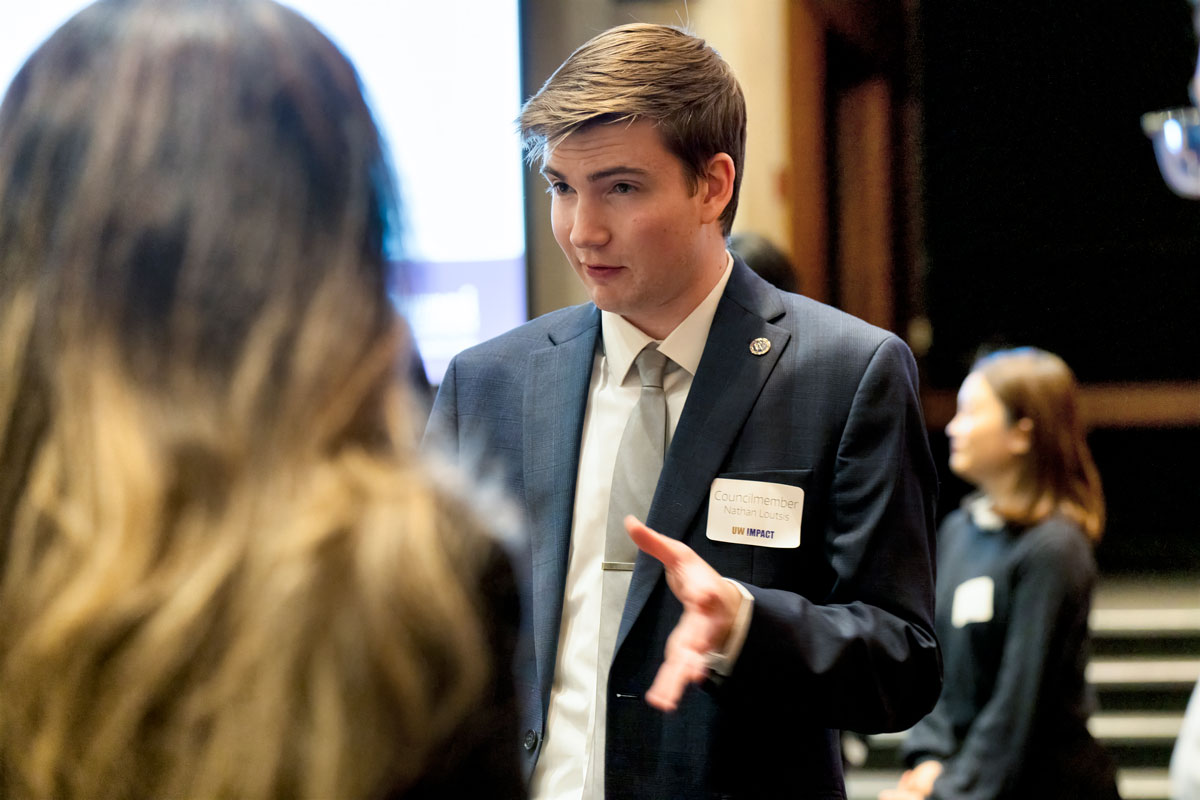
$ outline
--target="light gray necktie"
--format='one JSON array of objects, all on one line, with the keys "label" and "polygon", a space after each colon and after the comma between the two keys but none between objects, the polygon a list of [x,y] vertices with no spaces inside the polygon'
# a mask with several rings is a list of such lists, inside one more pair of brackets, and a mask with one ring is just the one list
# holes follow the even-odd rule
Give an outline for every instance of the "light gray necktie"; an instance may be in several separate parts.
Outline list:
[{"label": "light gray necktie", "polygon": [[667,432],[667,408],[662,384],[667,358],[652,343],[640,352],[635,361],[642,385],[640,397],[629,417],[618,449],[611,489],[603,564],[602,601],[598,643],[597,681],[594,736],[586,799],[602,800],[605,744],[605,723],[608,676],[637,550],[624,527],[625,515],[632,514],[645,522],[657,484],[665,455]]}]

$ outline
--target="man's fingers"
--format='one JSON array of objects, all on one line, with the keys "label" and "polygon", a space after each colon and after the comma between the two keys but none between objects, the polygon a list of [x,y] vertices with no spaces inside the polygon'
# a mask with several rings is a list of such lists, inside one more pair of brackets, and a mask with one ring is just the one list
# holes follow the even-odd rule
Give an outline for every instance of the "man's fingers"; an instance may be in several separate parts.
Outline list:
[{"label": "man's fingers", "polygon": [[664,662],[660,667],[652,684],[646,693],[645,698],[648,704],[657,709],[667,712],[672,712],[676,710],[686,682],[681,681],[678,672],[678,668],[669,662]]},{"label": "man's fingers", "polygon": [[686,546],[651,529],[632,515],[628,515],[624,520],[627,531],[638,548],[655,558],[662,563],[665,569],[670,570],[678,566]]},{"label": "man's fingers", "polygon": [[704,621],[695,615],[686,612],[669,636],[664,653],[665,658],[646,694],[647,703],[663,711],[674,711],[689,684],[702,682],[708,677],[709,669],[707,654],[710,648],[702,634]]},{"label": "man's fingers", "polygon": [[675,711],[688,684],[702,682],[707,676],[707,666],[702,655],[689,651],[680,651],[669,656],[660,667],[652,684],[646,694],[645,699],[651,706],[663,711]]},{"label": "man's fingers", "polygon": [[[721,588],[727,585],[720,576],[686,545],[656,532],[631,515],[625,518],[626,529],[634,543],[644,552],[660,561],[666,571],[669,586],[684,607],[684,613],[668,639],[665,658],[645,696],[647,703],[661,711],[674,711],[688,685],[705,681],[709,671],[707,654],[725,640],[732,618],[721,595]],[[732,602],[740,602],[740,594]]]}]

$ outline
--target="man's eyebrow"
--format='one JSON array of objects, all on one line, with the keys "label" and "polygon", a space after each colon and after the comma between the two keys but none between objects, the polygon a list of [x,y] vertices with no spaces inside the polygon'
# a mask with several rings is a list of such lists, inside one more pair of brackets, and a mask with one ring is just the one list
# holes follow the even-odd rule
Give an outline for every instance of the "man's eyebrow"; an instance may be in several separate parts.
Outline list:
[{"label": "man's eyebrow", "polygon": [[[591,173],[586,176],[587,182],[596,182],[622,175],[639,176],[644,176],[649,174],[648,170],[629,166],[619,165]],[[566,182],[566,176],[550,167],[543,166],[540,171],[543,177]]]}]

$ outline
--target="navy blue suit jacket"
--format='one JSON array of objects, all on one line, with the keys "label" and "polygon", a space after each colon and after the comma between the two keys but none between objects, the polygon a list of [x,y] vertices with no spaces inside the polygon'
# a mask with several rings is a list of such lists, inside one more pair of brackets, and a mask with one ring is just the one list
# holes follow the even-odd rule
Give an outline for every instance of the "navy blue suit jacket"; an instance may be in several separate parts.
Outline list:
[{"label": "navy blue suit jacket", "polygon": [[[895,336],[812,300],[778,291],[736,260],[665,461],[647,525],[688,544],[722,575],[743,582],[756,598],[745,646],[729,678],[689,690],[672,715],[654,710],[641,699],[661,662],[665,641],[681,614],[657,560],[638,554],[609,679],[606,781],[610,798],[841,798],[844,794],[837,729],[871,732],[906,729],[932,708],[940,688],[940,659],[933,629],[933,531],[936,479],[918,401],[916,368],[908,348]],[[600,312],[590,304],[556,311],[458,355],[449,367],[433,409],[429,436],[463,455],[490,461],[528,517],[532,644],[518,666],[518,687],[528,703],[521,729],[530,771],[540,750],[556,658],[580,443],[590,376],[600,328]],[[786,483],[805,489],[800,547],[776,549],[712,541],[705,536],[710,483],[718,477]],[[771,341],[770,352],[757,357],[748,348],[757,337]]]}]

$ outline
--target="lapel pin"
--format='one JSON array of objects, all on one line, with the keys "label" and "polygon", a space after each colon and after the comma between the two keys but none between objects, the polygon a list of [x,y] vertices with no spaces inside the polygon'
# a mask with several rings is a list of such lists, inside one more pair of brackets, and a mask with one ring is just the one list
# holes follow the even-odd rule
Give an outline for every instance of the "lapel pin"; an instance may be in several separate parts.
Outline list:
[{"label": "lapel pin", "polygon": [[750,343],[749,348],[750,352],[756,356],[762,356],[769,352],[771,345],[770,341],[766,338],[761,337],[755,339]]}]

